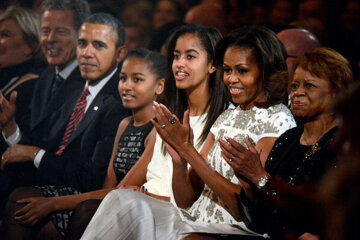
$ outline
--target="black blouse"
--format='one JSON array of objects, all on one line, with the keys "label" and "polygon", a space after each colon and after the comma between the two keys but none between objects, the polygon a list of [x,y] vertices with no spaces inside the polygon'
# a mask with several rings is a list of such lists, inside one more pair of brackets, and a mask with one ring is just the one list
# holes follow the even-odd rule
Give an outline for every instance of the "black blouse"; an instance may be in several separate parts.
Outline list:
[{"label": "black blouse", "polygon": [[147,136],[150,132],[152,130],[153,126],[152,122],[148,122],[148,123],[138,127],[134,126],[133,117],[124,131],[119,140],[117,153],[116,154],[113,165],[116,176],[119,182],[124,178],[127,173],[135,164],[141,156],[145,148],[145,140]]},{"label": "black blouse", "polygon": [[[336,166],[336,155],[330,149],[330,145],[335,137],[337,128],[330,129],[315,145],[309,146],[300,145],[300,138],[303,132],[303,127],[297,127],[287,131],[279,137],[275,143],[273,148],[270,153],[265,165],[265,169],[271,177],[275,178],[277,177],[282,179],[289,184],[293,186],[297,186],[303,184],[304,182],[317,184],[328,169]],[[243,190],[240,195],[240,201],[244,214],[245,220],[253,230],[260,232],[266,232],[274,239],[282,239],[284,232],[292,232],[300,234],[305,231],[299,226],[293,226],[287,218],[281,215],[274,203],[270,200],[269,196],[258,190],[254,186],[254,199],[249,202]]]}]

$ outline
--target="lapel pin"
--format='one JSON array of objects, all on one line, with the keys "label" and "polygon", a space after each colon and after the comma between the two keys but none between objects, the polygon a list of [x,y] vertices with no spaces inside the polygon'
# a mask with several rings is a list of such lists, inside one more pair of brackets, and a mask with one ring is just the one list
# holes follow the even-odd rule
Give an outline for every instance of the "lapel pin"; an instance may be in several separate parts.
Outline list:
[{"label": "lapel pin", "polygon": [[96,112],[98,110],[98,106],[95,106],[94,109]]}]

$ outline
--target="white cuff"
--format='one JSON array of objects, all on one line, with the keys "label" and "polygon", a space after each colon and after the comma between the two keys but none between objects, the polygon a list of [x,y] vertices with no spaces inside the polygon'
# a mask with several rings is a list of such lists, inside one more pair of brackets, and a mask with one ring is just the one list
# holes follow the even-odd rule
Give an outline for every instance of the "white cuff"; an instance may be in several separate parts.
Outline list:
[{"label": "white cuff", "polygon": [[2,130],[2,135],[6,142],[10,147],[18,143],[21,139],[22,135],[18,126],[17,124],[16,129],[15,133],[14,133],[7,138],[6,137],[4,132]]},{"label": "white cuff", "polygon": [[42,158],[46,151],[44,149],[40,149],[35,156],[34,161],[33,161],[36,168],[38,168],[41,162]]}]

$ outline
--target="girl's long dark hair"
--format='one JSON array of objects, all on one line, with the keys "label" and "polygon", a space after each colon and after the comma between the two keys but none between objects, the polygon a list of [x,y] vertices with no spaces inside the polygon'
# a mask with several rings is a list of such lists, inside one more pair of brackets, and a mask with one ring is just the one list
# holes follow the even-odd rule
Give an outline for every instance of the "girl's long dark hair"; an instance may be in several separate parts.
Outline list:
[{"label": "girl's long dark hair", "polygon": [[[185,34],[193,34],[197,36],[207,53],[209,62],[213,63],[215,56],[215,45],[222,37],[218,30],[212,28],[208,28],[197,24],[192,25],[184,25],[175,30],[171,36],[168,47],[167,60],[167,71],[164,94],[165,92],[165,103],[171,112],[175,113],[182,122],[184,113],[188,106],[186,91],[182,89],[178,89],[176,86],[176,82],[172,70],[172,65],[174,58],[174,52],[177,40],[181,36]],[[209,132],[211,127],[217,118],[225,109],[227,105],[227,97],[225,84],[224,84],[222,79],[216,79],[216,71],[210,75],[209,85],[210,97],[207,101],[207,105],[205,109],[209,109],[204,128],[200,138],[199,142],[194,144],[202,144],[205,140]]]}]

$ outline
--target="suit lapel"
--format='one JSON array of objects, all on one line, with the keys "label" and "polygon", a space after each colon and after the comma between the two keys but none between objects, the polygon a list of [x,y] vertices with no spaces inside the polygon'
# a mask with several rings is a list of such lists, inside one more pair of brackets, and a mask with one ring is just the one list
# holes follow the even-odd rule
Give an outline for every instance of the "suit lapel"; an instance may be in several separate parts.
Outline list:
[{"label": "suit lapel", "polygon": [[37,122],[34,124],[37,125],[38,124],[54,112],[62,108],[66,108],[68,109],[66,118],[70,116],[76,103],[78,97],[81,93],[85,85],[85,81],[81,77],[80,72],[78,66],[66,80],[54,96],[50,97],[52,82],[54,81],[55,73],[53,74],[53,78],[50,84],[46,86],[44,97],[43,101],[48,101],[50,98],[50,102],[44,103],[46,106]]},{"label": "suit lapel", "polygon": [[117,71],[113,76],[105,85],[100,91],[92,102],[75,130],[69,140],[67,144],[68,145],[75,139],[85,131],[86,129],[93,120],[96,119],[96,116],[101,113],[103,107],[112,99],[114,95],[119,95],[117,92],[117,88],[118,76]]}]

